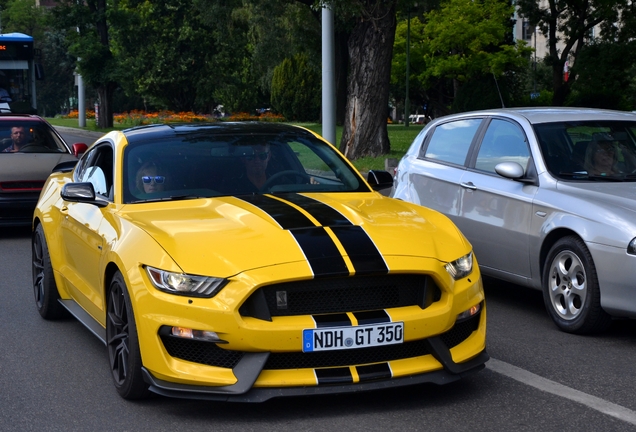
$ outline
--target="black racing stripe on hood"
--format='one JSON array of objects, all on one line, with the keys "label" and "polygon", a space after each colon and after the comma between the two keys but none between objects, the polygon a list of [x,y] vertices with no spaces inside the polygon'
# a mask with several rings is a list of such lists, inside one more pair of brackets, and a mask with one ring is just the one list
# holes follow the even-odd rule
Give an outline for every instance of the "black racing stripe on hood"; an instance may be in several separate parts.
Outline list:
[{"label": "black racing stripe on hood", "polygon": [[329,226],[352,225],[352,224],[346,217],[336,210],[329,206],[319,201],[299,194],[283,194],[279,196],[285,200],[297,205],[310,214],[323,226]]},{"label": "black racing stripe on hood", "polygon": [[388,272],[388,268],[381,254],[367,233],[359,226],[338,226],[330,228],[334,233],[343,246],[354,267],[356,275],[371,274],[384,274]]},{"label": "black racing stripe on hood", "polygon": [[284,229],[304,228],[316,226],[313,222],[299,210],[288,204],[276,199],[261,195],[244,195],[236,197],[259,208],[267,213]]},{"label": "black racing stripe on hood", "polygon": [[323,227],[314,227],[310,228],[301,228],[291,229],[290,231],[303,251],[309,263],[315,278],[320,277],[343,276],[349,276],[349,271],[343,257],[332,239]]}]

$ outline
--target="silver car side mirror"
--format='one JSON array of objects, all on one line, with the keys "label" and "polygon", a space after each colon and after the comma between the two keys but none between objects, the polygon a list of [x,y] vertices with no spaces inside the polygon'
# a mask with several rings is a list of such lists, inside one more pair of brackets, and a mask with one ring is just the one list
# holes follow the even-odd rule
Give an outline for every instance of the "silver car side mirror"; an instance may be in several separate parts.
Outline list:
[{"label": "silver car side mirror", "polygon": [[524,176],[525,172],[524,168],[520,164],[516,162],[503,162],[495,165],[495,172],[500,175],[507,178],[514,179],[518,179]]}]

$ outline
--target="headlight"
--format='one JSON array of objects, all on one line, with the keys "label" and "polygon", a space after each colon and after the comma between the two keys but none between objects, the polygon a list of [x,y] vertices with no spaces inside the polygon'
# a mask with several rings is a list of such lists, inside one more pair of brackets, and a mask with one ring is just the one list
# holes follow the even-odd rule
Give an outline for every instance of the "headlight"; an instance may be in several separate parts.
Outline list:
[{"label": "headlight", "polygon": [[458,280],[468,275],[472,272],[473,264],[473,255],[472,250],[470,253],[456,260],[445,265],[445,268],[449,274],[454,278],[452,279]]},{"label": "headlight", "polygon": [[636,255],[636,238],[635,238],[631,240],[627,248],[627,253],[629,254]]},{"label": "headlight", "polygon": [[146,270],[153,285],[160,290],[168,293],[180,295],[200,297],[214,297],[228,281],[222,278],[216,278],[169,272],[147,266]]}]

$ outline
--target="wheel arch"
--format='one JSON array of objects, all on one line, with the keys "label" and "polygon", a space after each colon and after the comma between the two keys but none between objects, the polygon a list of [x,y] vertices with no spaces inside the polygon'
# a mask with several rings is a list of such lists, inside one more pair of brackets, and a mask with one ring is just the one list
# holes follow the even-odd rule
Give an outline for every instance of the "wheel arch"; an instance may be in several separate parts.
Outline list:
[{"label": "wheel arch", "polygon": [[575,231],[569,228],[561,227],[553,230],[545,237],[540,250],[539,259],[540,273],[539,286],[542,286],[543,275],[545,267],[545,261],[550,250],[555,243],[562,238],[569,236],[574,236],[582,240],[584,239]]}]

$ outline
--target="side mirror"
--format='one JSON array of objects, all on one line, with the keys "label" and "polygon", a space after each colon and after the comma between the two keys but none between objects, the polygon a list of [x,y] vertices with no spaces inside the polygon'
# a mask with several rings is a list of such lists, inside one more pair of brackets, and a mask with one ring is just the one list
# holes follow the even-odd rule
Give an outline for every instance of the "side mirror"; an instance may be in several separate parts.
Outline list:
[{"label": "side mirror", "polygon": [[389,172],[380,170],[370,170],[367,176],[367,180],[373,190],[380,190],[390,188],[393,186],[393,176]]},{"label": "side mirror", "polygon": [[76,160],[70,160],[72,161],[68,161],[62,162],[58,164],[53,168],[52,173],[60,172],[63,173],[72,171],[76,165],[78,161]]},{"label": "side mirror", "polygon": [[514,179],[520,179],[525,173],[525,172],[522,166],[516,162],[503,162],[495,165],[495,172],[500,175],[507,178]]},{"label": "side mirror", "polygon": [[88,146],[84,143],[74,143],[72,146],[72,151],[75,157],[79,158],[83,153],[85,153],[88,148]]},{"label": "side mirror", "polygon": [[104,207],[108,205],[108,201],[97,200],[95,192],[92,183],[88,182],[83,182],[79,183],[68,183],[63,186],[61,192],[61,196],[64,201],[92,204],[100,207]]}]

